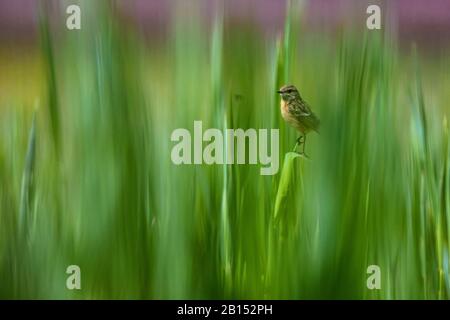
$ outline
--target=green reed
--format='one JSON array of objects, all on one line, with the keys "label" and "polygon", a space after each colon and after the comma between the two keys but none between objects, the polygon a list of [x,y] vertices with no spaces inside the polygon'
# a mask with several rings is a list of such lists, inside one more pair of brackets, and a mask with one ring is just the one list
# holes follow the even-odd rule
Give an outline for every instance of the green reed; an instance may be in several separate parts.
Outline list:
[{"label": "green reed", "polygon": [[[130,299],[191,298],[351,298],[364,299],[449,298],[448,237],[450,231],[448,126],[443,105],[428,106],[429,101],[444,101],[445,92],[429,90],[425,79],[448,70],[449,61],[440,61],[447,69],[433,68],[433,62],[422,56],[399,51],[388,36],[373,32],[362,34],[345,29],[337,41],[299,29],[299,10],[290,10],[283,35],[264,38],[251,26],[230,25],[220,13],[215,14],[211,33],[201,26],[196,8],[175,10],[165,39],[147,43],[136,32],[111,16],[111,7],[98,4],[80,32],[55,32],[42,19],[40,43],[44,86],[33,122],[33,108],[19,105],[2,108],[0,148],[0,298],[126,298]],[[174,165],[170,159],[170,133],[177,128],[191,128],[194,120],[202,120],[204,127],[227,128],[280,128],[280,171],[274,176],[261,176],[257,165]],[[309,160],[290,153],[297,137],[294,130],[286,126],[280,116],[277,88],[286,82],[295,83],[322,121],[321,133],[308,135]],[[81,267],[82,290],[70,291],[65,288],[66,268],[73,263]],[[367,290],[367,266],[379,265],[382,272],[382,290]],[[33,217],[32,233],[20,233],[21,216]]]}]

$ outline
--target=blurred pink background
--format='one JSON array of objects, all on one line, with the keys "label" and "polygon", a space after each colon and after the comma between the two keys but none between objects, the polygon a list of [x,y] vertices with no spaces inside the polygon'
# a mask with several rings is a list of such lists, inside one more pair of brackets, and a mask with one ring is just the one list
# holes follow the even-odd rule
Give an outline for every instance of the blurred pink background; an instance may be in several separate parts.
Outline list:
[{"label": "blurred pink background", "polygon": [[[365,10],[369,4],[378,4],[382,9],[382,18],[387,21],[401,42],[408,43],[415,41],[431,49],[436,47],[447,46],[450,42],[450,0],[371,0],[307,0],[299,1],[303,15],[302,28],[308,30],[334,34],[341,26],[349,23],[358,24],[364,27],[367,16]],[[190,0],[180,1],[146,0],[116,0],[118,7],[119,15],[126,21],[134,25],[143,33],[149,36],[163,34],[174,15],[176,5],[189,6],[198,11],[207,24],[211,21],[217,8],[224,8],[225,22],[236,25],[245,24],[253,24],[264,35],[271,35],[281,33],[283,29],[283,22],[285,17],[287,0],[228,0],[194,1]],[[39,0],[0,0],[0,40],[29,41],[35,38],[37,27],[37,19]],[[49,0],[54,5],[62,5],[61,1]],[[77,1],[68,1],[64,3],[77,3]],[[65,13],[61,7],[60,12]]]}]

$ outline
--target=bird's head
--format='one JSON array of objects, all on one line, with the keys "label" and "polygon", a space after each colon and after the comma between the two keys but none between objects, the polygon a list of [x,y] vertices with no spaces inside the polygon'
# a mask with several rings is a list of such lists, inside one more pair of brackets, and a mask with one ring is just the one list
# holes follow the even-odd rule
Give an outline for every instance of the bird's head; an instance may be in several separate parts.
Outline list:
[{"label": "bird's head", "polygon": [[277,91],[281,96],[281,98],[285,101],[291,101],[296,99],[300,99],[300,95],[296,87],[292,85],[286,85],[282,87]]}]

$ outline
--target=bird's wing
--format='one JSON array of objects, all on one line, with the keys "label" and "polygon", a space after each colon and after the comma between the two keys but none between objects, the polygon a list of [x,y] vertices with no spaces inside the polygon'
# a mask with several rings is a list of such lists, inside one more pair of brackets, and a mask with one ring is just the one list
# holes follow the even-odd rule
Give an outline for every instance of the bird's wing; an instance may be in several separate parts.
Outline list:
[{"label": "bird's wing", "polygon": [[293,101],[288,105],[289,109],[289,112],[297,117],[303,117],[310,116],[312,113],[307,103],[303,101]]}]

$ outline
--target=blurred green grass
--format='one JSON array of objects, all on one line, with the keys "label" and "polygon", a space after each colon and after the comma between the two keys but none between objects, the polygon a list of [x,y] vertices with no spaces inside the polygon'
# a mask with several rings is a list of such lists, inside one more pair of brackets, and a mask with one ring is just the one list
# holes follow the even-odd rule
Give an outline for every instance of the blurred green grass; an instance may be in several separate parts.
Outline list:
[{"label": "blurred green grass", "polygon": [[[217,12],[210,35],[199,23],[194,12],[174,12],[172,28],[163,42],[145,44],[136,32],[112,17],[110,6],[92,6],[95,18],[83,24],[82,32],[65,31],[58,35],[41,19],[41,61],[45,81],[35,106],[15,104],[0,106],[0,298],[89,298],[164,299],[168,298],[327,299],[449,299],[448,239],[450,230],[449,187],[449,147],[445,85],[434,91],[429,79],[444,79],[450,68],[448,58],[433,63],[417,54],[402,54],[389,36],[376,32],[360,33],[343,30],[338,40],[301,31],[299,16],[288,16],[284,34],[275,40],[263,38],[249,26],[234,26]],[[170,161],[171,131],[177,128],[192,128],[193,120],[202,120],[204,128],[280,128],[280,172],[274,176],[261,176],[257,165],[176,166]],[[285,126],[279,114],[277,90],[284,83],[295,83],[322,121],[321,135],[308,135],[309,161],[285,153],[291,150],[296,138],[294,130]],[[65,288],[66,268],[73,263],[81,267],[82,291],[70,291]],[[367,290],[367,267],[373,264],[381,266],[382,290]]]}]

